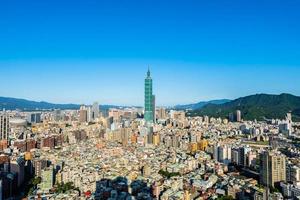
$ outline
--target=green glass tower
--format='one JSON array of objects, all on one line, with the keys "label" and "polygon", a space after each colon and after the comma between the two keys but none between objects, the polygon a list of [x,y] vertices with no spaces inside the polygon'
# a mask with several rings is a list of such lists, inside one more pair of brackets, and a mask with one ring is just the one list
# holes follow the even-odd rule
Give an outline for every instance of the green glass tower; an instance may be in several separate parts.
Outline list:
[{"label": "green glass tower", "polygon": [[144,117],[145,121],[148,123],[153,123],[154,121],[154,104],[155,106],[154,99],[155,99],[153,94],[152,87],[152,80],[150,72],[150,71],[148,68],[147,76],[145,80],[145,105],[144,110],[145,108]]}]

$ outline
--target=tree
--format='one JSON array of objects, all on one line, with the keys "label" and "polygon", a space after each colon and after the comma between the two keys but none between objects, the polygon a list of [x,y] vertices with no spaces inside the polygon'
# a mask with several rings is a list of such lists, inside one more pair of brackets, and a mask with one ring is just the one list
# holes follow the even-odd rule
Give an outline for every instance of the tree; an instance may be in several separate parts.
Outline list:
[{"label": "tree", "polygon": [[65,193],[71,190],[75,189],[73,182],[66,182],[68,183],[57,184],[56,188],[55,192],[56,190],[56,193],[60,194],[61,193]]},{"label": "tree", "polygon": [[227,196],[222,196],[217,198],[217,200],[233,200],[235,199],[231,196],[225,195]]}]

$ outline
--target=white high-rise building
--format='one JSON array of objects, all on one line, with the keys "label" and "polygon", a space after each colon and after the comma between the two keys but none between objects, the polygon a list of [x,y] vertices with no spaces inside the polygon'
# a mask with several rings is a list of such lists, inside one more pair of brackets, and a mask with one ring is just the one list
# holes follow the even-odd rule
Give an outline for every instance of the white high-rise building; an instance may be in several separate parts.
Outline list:
[{"label": "white high-rise building", "polygon": [[92,122],[93,120],[93,111],[92,106],[87,106],[86,110],[87,108],[87,122]]},{"label": "white high-rise building", "polygon": [[280,125],[279,123],[279,130],[281,133],[291,135],[293,133],[292,122],[293,124],[292,120],[292,116],[291,113],[287,113],[285,121],[284,119]]},{"label": "white high-rise building", "polygon": [[289,135],[292,134],[293,130],[292,129],[292,114],[291,113],[287,113],[286,120],[287,126],[287,130]]},{"label": "white high-rise building", "polygon": [[238,110],[236,112],[236,120],[237,122],[241,122],[242,120],[241,112],[242,111]]},{"label": "white high-rise building", "polygon": [[98,104],[98,102],[94,102],[92,106],[93,115],[92,113],[93,116],[92,116],[94,120],[100,116],[99,102]]}]

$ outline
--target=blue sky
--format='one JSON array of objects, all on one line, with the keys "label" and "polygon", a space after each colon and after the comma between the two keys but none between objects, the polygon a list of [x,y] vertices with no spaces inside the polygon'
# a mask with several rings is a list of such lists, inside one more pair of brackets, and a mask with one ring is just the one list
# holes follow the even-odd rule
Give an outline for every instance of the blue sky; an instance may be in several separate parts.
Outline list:
[{"label": "blue sky", "polygon": [[96,100],[102,103],[137,105],[143,105],[143,80],[149,64],[153,74],[154,88],[158,105],[169,105],[221,98],[232,98],[258,93],[291,93],[300,96],[300,28],[299,24],[300,14],[300,1],[289,0],[285,1],[272,0],[232,1],[206,1],[194,0],[180,1],[176,0],[168,1],[149,0],[123,1],[110,0],[105,1],[87,0],[82,1],[36,0],[23,1],[19,0],[0,1],[0,96],[6,96],[65,103],[90,103]]}]

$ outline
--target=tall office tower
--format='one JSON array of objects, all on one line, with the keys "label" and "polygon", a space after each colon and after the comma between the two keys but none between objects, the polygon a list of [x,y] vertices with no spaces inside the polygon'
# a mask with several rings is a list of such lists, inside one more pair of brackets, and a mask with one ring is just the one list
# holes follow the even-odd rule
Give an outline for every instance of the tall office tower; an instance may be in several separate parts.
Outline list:
[{"label": "tall office tower", "polygon": [[218,149],[218,161],[227,165],[230,163],[231,163],[231,147],[230,147],[226,145],[221,145],[223,146],[219,146]]},{"label": "tall office tower", "polygon": [[158,119],[166,119],[166,110],[164,108],[160,108],[158,111]]},{"label": "tall office tower", "polygon": [[238,152],[238,165],[241,166],[247,166],[247,156],[248,152],[252,151],[251,150],[251,148],[247,147],[239,147]]},{"label": "tall office tower", "polygon": [[25,161],[23,157],[17,157],[19,158],[15,158],[11,160],[10,165],[10,169],[11,173],[13,173],[17,174],[17,187],[19,187],[23,184],[25,177]]},{"label": "tall office tower", "polygon": [[288,112],[286,118],[287,130],[289,135],[292,134],[292,130],[293,132],[292,127],[292,115],[289,111],[289,114]]},{"label": "tall office tower", "polygon": [[153,123],[154,121],[154,115],[153,110],[154,110],[153,106],[155,103],[153,102],[153,98],[154,96],[152,92],[152,80],[150,72],[150,70],[148,70],[146,79],[145,80],[145,105],[144,109],[145,109],[144,115],[144,119],[145,119],[147,123]]},{"label": "tall office tower", "polygon": [[153,132],[148,132],[147,136],[147,140],[148,144],[153,144]]},{"label": "tall office tower", "polygon": [[232,154],[231,158],[231,162],[235,164],[239,164],[239,149],[237,148],[233,148],[231,152],[231,156]]},{"label": "tall office tower", "polygon": [[87,122],[89,122],[93,121],[93,111],[92,106],[88,106],[86,107],[87,113]]},{"label": "tall office tower", "polygon": [[155,99],[155,95],[152,95],[152,105],[153,111],[152,109],[153,115],[153,121],[156,122],[156,110]]},{"label": "tall office tower", "polygon": [[0,140],[5,140],[7,141],[9,137],[9,115],[5,113],[0,113]]},{"label": "tall office tower", "polygon": [[93,114],[92,112],[92,118],[95,119],[99,117],[100,111],[98,102],[94,102],[92,106],[92,110]]},{"label": "tall office tower", "polygon": [[280,182],[281,181],[286,181],[286,157],[279,152],[275,151],[265,151],[260,154],[260,161],[261,159],[260,166],[260,180],[261,184],[266,186],[269,187],[274,187],[275,184]]},{"label": "tall office tower", "polygon": [[79,115],[79,122],[87,122],[87,110],[85,106],[81,106],[80,108]]},{"label": "tall office tower", "polygon": [[230,122],[234,122],[234,114],[233,113],[229,113],[228,118]]},{"label": "tall office tower", "polygon": [[238,110],[236,112],[236,120],[237,122],[241,122],[241,112],[242,111]]},{"label": "tall office tower", "polygon": [[213,158],[216,162],[217,161],[219,160],[218,155],[218,147],[221,146],[217,143],[216,142],[213,146]]},{"label": "tall office tower", "polygon": [[27,121],[30,123],[41,123],[41,113],[28,113],[27,116]]},{"label": "tall office tower", "polygon": [[130,132],[128,128],[121,128],[120,132],[121,134],[121,141],[123,146],[127,146],[128,144],[128,143],[130,136]]},{"label": "tall office tower", "polygon": [[54,110],[53,114],[52,112],[52,117],[54,121],[58,121],[62,120],[62,111],[58,109],[56,110]]}]

